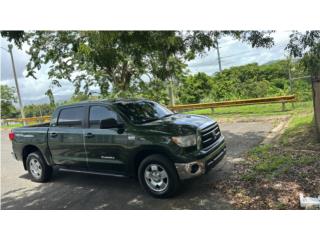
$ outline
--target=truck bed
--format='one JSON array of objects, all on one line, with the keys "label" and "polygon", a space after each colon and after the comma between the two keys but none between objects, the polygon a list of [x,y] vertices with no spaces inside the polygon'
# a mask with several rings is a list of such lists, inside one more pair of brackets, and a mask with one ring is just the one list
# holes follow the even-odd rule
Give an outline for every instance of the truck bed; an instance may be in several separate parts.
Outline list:
[{"label": "truck bed", "polygon": [[[18,128],[14,128],[12,131],[15,135],[15,137],[13,141],[13,149],[15,153],[20,153],[21,155],[22,151],[23,147],[24,147],[28,145],[33,145],[39,148],[40,150],[44,152],[47,148],[47,138],[49,127],[49,123],[44,123],[40,124],[32,125]],[[22,157],[17,155],[18,157],[20,158]]]},{"label": "truck bed", "polygon": [[15,129],[23,129],[27,128],[25,129],[29,128],[42,127],[49,127],[50,123],[49,122],[47,123],[43,123],[31,125],[25,126],[18,128]]}]

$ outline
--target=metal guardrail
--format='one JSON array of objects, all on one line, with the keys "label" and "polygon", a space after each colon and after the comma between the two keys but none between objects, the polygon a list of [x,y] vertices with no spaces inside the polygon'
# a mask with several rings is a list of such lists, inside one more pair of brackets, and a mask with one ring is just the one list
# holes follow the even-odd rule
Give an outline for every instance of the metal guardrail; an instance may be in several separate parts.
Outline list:
[{"label": "metal guardrail", "polygon": [[273,97],[263,98],[247,99],[230,101],[218,102],[206,103],[192,104],[178,105],[170,106],[168,107],[172,110],[184,110],[203,109],[207,109],[212,108],[210,109],[225,107],[239,106],[250,105],[261,104],[278,103],[282,103],[283,105],[283,109],[285,108],[283,104],[290,102],[295,102],[296,100],[295,95],[290,95],[288,96]]},{"label": "metal guardrail", "polygon": [[38,117],[22,118],[18,118],[6,119],[2,119],[2,123],[4,124],[15,123],[24,123],[22,122],[29,123],[38,123],[49,122],[51,118],[51,116],[41,116],[43,117]]},{"label": "metal guardrail", "polygon": [[[278,103],[282,103],[282,110],[285,110],[285,103],[291,102],[295,102],[296,100],[295,95],[288,95],[290,96],[271,97],[265,98],[261,98],[249,99],[229,101],[219,102],[206,103],[192,104],[177,105],[173,106],[168,106],[169,109],[178,111],[181,110],[206,109],[211,109],[225,107],[237,106],[252,105],[259,104]],[[51,118],[51,116],[44,116],[40,117],[21,118],[9,119],[2,119],[3,124],[16,123],[38,123],[49,122]]]}]

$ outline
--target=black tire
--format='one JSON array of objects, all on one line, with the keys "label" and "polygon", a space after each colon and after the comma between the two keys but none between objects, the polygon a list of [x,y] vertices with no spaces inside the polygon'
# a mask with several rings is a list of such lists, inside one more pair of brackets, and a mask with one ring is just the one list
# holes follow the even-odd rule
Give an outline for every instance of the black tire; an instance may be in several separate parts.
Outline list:
[{"label": "black tire", "polygon": [[[28,171],[33,181],[38,182],[46,182],[51,179],[52,173],[52,167],[48,166],[43,157],[41,153],[42,152],[37,151],[30,153],[27,157],[26,162]],[[37,177],[36,177],[34,173],[32,173],[31,166],[31,161],[32,163],[37,162],[40,164],[39,170],[41,173],[41,175]]]},{"label": "black tire", "polygon": [[[178,189],[180,185],[180,181],[175,168],[172,162],[164,156],[163,156],[159,154],[155,154],[147,157],[140,163],[138,170],[138,175],[139,181],[140,183],[147,192],[153,196],[159,198],[166,198],[170,197],[174,195]],[[162,172],[164,169],[167,177],[166,186],[167,184],[166,188],[162,191],[157,190],[157,191],[154,190],[148,184],[145,175],[146,168],[157,165]]]}]

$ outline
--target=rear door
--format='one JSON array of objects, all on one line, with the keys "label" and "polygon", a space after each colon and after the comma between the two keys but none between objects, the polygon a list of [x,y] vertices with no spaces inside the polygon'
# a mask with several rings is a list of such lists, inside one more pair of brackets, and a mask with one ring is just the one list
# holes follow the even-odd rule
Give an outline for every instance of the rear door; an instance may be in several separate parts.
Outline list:
[{"label": "rear door", "polygon": [[85,106],[76,106],[74,107],[69,107],[61,109],[58,114],[56,123],[52,124],[51,125],[48,132],[48,142],[49,148],[51,152],[53,161],[56,164],[68,166],[78,168],[87,168],[86,152],[84,146],[84,132]]},{"label": "rear door", "polygon": [[88,128],[85,129],[85,146],[87,154],[88,160],[88,166],[90,170],[113,173],[125,173],[127,164],[126,163],[127,158],[126,153],[128,135],[125,128],[123,129],[114,128],[106,129],[100,129],[100,123],[102,119],[106,119],[113,118],[119,122],[123,122],[119,115],[115,112],[108,106],[104,105],[92,105],[89,109],[89,115]]}]

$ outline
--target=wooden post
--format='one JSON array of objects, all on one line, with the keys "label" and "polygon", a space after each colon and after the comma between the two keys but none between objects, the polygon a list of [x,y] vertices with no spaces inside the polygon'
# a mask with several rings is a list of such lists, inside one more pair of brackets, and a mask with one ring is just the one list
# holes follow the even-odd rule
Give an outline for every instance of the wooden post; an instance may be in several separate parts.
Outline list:
[{"label": "wooden post", "polygon": [[211,108],[211,114],[214,114],[214,108]]},{"label": "wooden post", "polygon": [[320,77],[313,77],[312,80],[313,99],[314,111],[314,115],[315,125],[319,142],[320,142]]}]

